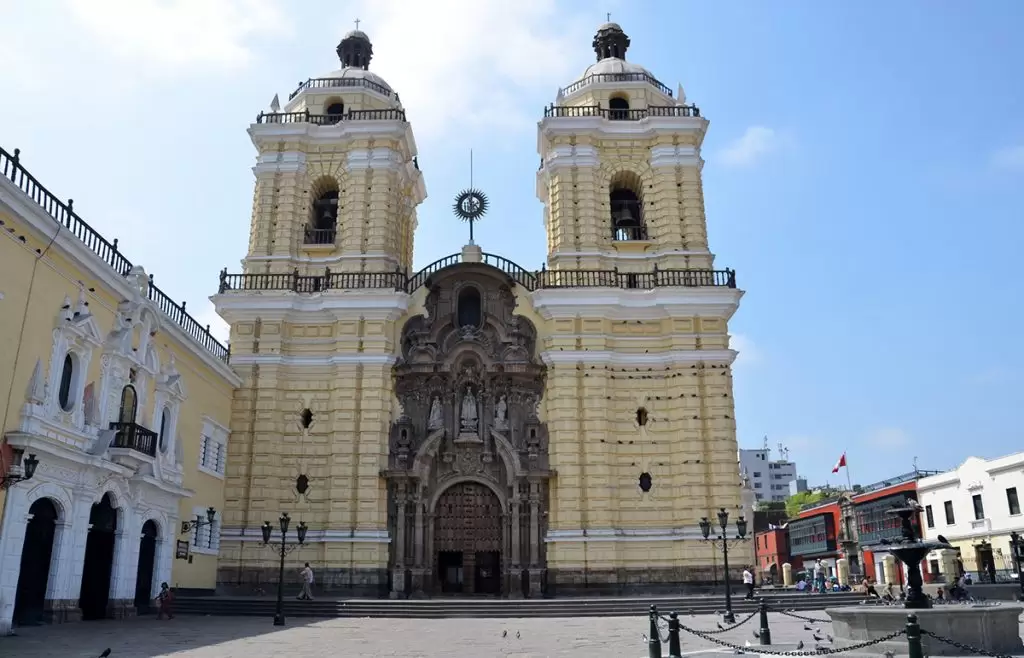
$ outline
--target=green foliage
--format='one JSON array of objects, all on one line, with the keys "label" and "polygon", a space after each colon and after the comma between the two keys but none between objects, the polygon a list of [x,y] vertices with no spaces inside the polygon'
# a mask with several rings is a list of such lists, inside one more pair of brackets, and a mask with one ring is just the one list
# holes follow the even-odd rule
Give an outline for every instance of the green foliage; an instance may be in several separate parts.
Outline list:
[{"label": "green foliage", "polygon": [[828,497],[829,493],[825,491],[806,491],[798,493],[787,498],[785,502],[785,507],[788,517],[792,519],[798,517],[800,509],[804,505],[818,502]]}]

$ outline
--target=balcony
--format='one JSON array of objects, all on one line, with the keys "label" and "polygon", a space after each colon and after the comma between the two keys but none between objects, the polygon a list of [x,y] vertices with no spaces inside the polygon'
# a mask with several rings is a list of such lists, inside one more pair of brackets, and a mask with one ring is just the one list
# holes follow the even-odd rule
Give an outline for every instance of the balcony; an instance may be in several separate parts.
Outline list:
[{"label": "balcony", "polygon": [[672,97],[674,93],[665,85],[652,76],[646,73],[633,72],[631,73],[614,73],[592,74],[560,90],[560,95],[564,96],[569,95],[591,84],[614,83],[625,83],[638,82],[650,84],[656,88],[664,95]]},{"label": "balcony", "polygon": [[991,520],[986,518],[971,520],[970,523],[971,532],[991,532],[992,527]]},{"label": "balcony", "polygon": [[311,78],[299,84],[295,91],[290,93],[288,99],[290,101],[303,91],[311,89],[331,89],[361,87],[368,89],[387,97],[399,100],[398,94],[381,84],[365,78]]},{"label": "balcony", "polygon": [[611,109],[598,106],[561,106],[549,105],[544,112],[544,118],[566,118],[599,117],[610,120],[623,121],[636,121],[653,117],[701,117],[700,110],[696,105],[666,106],[650,106],[646,108],[634,109]]},{"label": "balcony", "polygon": [[304,231],[304,236],[303,243],[307,246],[330,246],[334,245],[336,233],[336,228],[318,228],[306,227]]},{"label": "balcony", "polygon": [[646,226],[621,226],[613,229],[613,240],[618,242],[633,241],[646,241],[647,237]]},{"label": "balcony", "polygon": [[157,433],[135,423],[112,422],[109,427],[115,432],[109,448],[132,452],[151,457],[155,457],[158,440]]},{"label": "balcony", "polygon": [[256,120],[256,124],[284,124],[307,123],[318,125],[333,125],[343,121],[406,121],[405,111],[401,109],[383,109],[379,110],[353,110],[343,114],[312,114],[308,111],[260,113]]},{"label": "balcony", "polygon": [[[736,272],[730,269],[722,270],[698,269],[688,270],[656,269],[646,272],[622,272],[615,270],[585,270],[567,269],[530,271],[505,258],[493,254],[483,253],[483,262],[504,272],[517,284],[529,291],[553,288],[612,288],[648,290],[663,287],[703,288],[708,287],[737,288]],[[427,282],[432,274],[461,262],[461,254],[454,254],[436,261],[412,275],[404,271],[380,272],[333,272],[326,267],[323,274],[302,275],[297,269],[290,273],[250,273],[229,274],[226,269],[220,273],[219,294],[237,291],[289,291],[299,293],[317,293],[329,290],[386,289],[412,293]]]}]

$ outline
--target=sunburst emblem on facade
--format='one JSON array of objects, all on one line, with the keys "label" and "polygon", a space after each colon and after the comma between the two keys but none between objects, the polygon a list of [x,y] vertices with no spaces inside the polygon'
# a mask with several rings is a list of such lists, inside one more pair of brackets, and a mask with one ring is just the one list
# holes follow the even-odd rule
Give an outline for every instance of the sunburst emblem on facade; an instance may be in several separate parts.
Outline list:
[{"label": "sunburst emblem on facade", "polygon": [[472,222],[478,220],[487,212],[488,206],[488,199],[484,193],[474,188],[469,188],[457,194],[453,208],[455,214],[463,220]]}]

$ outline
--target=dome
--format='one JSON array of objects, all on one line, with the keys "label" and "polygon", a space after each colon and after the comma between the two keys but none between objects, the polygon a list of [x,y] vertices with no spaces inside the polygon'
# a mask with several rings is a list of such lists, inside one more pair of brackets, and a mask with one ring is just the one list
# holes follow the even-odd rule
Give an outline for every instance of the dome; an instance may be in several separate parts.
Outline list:
[{"label": "dome", "polygon": [[591,75],[602,74],[614,74],[633,73],[651,75],[649,71],[642,66],[619,58],[611,57],[600,60],[594,64],[590,65],[582,74],[581,79]]},{"label": "dome", "polygon": [[[318,77],[330,79],[358,79],[378,85],[388,92],[385,95],[394,93],[390,85],[380,76],[366,69],[351,67],[345,67]],[[353,85],[359,83],[349,83]]]}]

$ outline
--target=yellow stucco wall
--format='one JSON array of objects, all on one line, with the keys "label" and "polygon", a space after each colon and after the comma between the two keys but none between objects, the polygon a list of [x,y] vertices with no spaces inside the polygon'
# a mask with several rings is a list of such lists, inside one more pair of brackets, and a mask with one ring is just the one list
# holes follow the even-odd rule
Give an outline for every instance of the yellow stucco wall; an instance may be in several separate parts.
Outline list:
[{"label": "yellow stucco wall", "polygon": [[[4,409],[2,427],[5,434],[17,428],[33,371],[38,360],[46,373],[50,365],[55,322],[65,296],[75,303],[82,289],[102,334],[112,330],[121,294],[80,263],[58,243],[48,246],[49,240],[21,216],[0,212],[0,321],[0,408]],[[233,379],[211,353],[198,358],[174,330],[169,319],[162,317],[164,328],[153,337],[161,363],[168,363],[172,355],[187,394],[178,414],[177,435],[183,443],[183,486],[194,493],[181,502],[179,519],[191,519],[193,506],[224,508],[223,480],[198,471],[198,453],[205,416],[226,427],[230,421]],[[181,559],[173,562],[173,581],[183,587],[212,588],[217,556],[196,554],[191,565]],[[159,427],[152,427],[155,379],[149,378],[145,398],[147,405],[138,409],[137,422],[158,432]],[[94,383],[99,388],[102,348],[96,348],[83,384]],[[172,530],[176,536],[180,528],[177,522]]]}]

